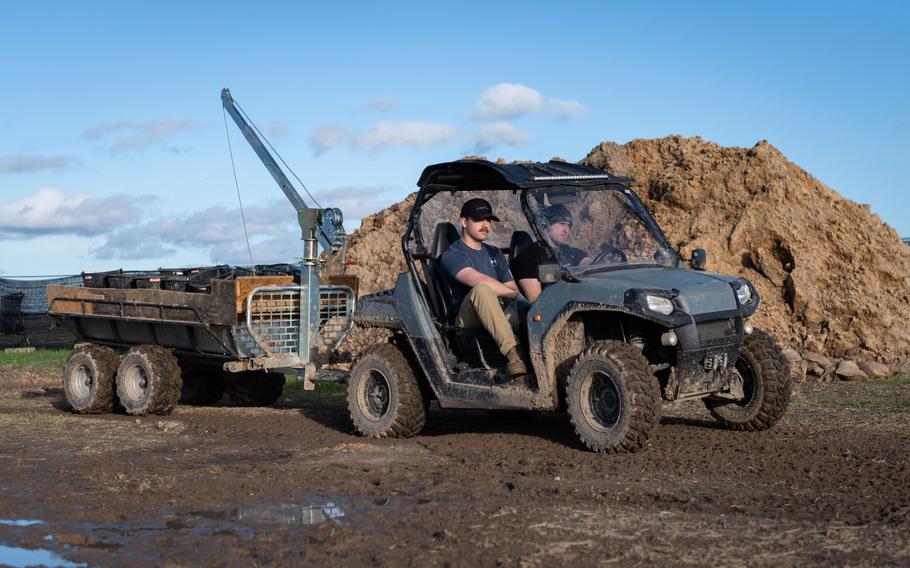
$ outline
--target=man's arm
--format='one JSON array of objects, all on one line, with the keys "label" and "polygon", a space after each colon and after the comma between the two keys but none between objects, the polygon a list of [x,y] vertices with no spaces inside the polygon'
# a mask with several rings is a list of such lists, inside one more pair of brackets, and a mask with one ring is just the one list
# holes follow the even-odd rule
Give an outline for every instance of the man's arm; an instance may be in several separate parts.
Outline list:
[{"label": "man's arm", "polygon": [[520,289],[529,302],[534,302],[540,294],[542,289],[540,283],[537,278],[520,278],[517,282]]},{"label": "man's arm", "polygon": [[518,294],[518,289],[514,281],[503,283],[495,279],[483,274],[474,268],[467,267],[460,270],[455,277],[458,282],[472,288],[479,284],[484,284],[491,288],[500,297],[504,297],[512,299],[516,298]]}]

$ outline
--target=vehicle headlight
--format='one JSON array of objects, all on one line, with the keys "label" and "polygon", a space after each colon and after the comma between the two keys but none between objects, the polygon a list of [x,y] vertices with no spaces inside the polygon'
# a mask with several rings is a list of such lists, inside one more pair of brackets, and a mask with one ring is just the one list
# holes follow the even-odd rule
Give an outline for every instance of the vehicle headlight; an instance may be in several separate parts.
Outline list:
[{"label": "vehicle headlight", "polygon": [[651,295],[646,295],[645,299],[647,307],[654,312],[669,316],[674,310],[673,302],[669,299],[664,297]]},{"label": "vehicle headlight", "polygon": [[743,305],[750,303],[752,300],[752,294],[751,289],[748,284],[743,283],[736,291],[737,298],[740,304]]}]

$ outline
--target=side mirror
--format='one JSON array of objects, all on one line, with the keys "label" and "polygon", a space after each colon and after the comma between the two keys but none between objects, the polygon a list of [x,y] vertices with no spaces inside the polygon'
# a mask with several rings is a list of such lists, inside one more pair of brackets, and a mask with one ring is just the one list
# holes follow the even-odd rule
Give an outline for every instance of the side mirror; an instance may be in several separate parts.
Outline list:
[{"label": "side mirror", "polygon": [[701,248],[693,249],[690,263],[693,270],[704,271],[706,268],[707,259],[705,250]]},{"label": "side mirror", "polygon": [[539,266],[538,275],[538,279],[542,285],[555,283],[561,280],[562,274],[559,264],[543,264]]}]

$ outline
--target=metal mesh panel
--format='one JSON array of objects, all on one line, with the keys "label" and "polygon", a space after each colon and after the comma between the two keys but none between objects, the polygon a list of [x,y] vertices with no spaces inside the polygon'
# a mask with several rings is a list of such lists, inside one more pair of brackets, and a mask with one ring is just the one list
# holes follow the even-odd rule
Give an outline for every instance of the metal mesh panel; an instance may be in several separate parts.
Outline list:
[{"label": "metal mesh panel", "polygon": [[331,349],[338,345],[351,328],[352,322],[353,294],[350,288],[343,286],[328,286],[320,289],[320,303],[318,337],[322,348]]},{"label": "metal mesh panel", "polygon": [[[250,306],[250,327],[259,341],[266,345],[273,354],[284,353],[296,353],[299,345],[300,307],[300,290],[293,288],[282,288],[278,290],[261,290],[253,294]],[[313,346],[319,349],[334,349],[344,338],[350,330],[353,323],[352,316],[354,302],[352,290],[345,286],[325,286],[320,288],[317,344]]]},{"label": "metal mesh panel", "polygon": [[269,350],[273,353],[296,353],[299,341],[299,325],[300,321],[299,310],[299,290],[283,289],[279,291],[260,291],[253,295],[250,307],[250,321],[252,329],[261,342],[268,346]]}]

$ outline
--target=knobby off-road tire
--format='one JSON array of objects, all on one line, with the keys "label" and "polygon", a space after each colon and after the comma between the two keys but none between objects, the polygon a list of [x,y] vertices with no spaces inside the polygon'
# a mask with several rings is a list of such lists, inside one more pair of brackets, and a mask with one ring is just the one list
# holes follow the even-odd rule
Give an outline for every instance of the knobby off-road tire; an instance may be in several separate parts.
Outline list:
[{"label": "knobby off-road tire", "polygon": [[180,363],[182,383],[180,403],[195,405],[212,405],[219,401],[225,393],[225,383],[224,374],[221,368],[213,365],[209,366]]},{"label": "knobby off-road tire", "polygon": [[269,373],[262,371],[249,371],[237,373],[225,373],[225,388],[232,402],[239,406],[269,406],[278,400],[282,394],[285,382],[285,376],[281,373]]},{"label": "knobby off-road tire", "polygon": [[735,365],[735,369],[743,381],[744,400],[734,401],[707,397],[704,402],[713,418],[724,428],[740,431],[758,431],[770,428],[780,419],[786,410],[791,396],[791,383],[788,363],[780,348],[769,334],[756,327],[752,334],[747,336]]},{"label": "knobby off-road tire", "polygon": [[114,401],[114,379],[120,359],[119,355],[110,348],[94,345],[86,345],[78,348],[69,356],[63,373],[63,384],[66,398],[74,413],[92,414],[112,411]]},{"label": "knobby off-road tire", "polygon": [[658,381],[650,371],[647,359],[633,346],[617,341],[598,341],[586,348],[578,357],[567,379],[566,390],[566,401],[571,421],[577,434],[584,445],[592,451],[605,453],[632,452],[642,449],[660,420],[661,398]]},{"label": "knobby off-road tire", "polygon": [[169,350],[160,346],[144,345],[132,348],[121,360],[117,372],[117,396],[126,413],[132,415],[158,414],[163,415],[171,412],[180,398],[182,383],[181,371],[176,358]]},{"label": "knobby off-road tire", "polygon": [[428,402],[426,394],[421,388],[414,370],[402,351],[391,343],[371,346],[361,354],[353,366],[350,374],[347,397],[349,413],[355,429],[364,436],[373,438],[392,437],[410,437],[420,433],[426,422]]}]

